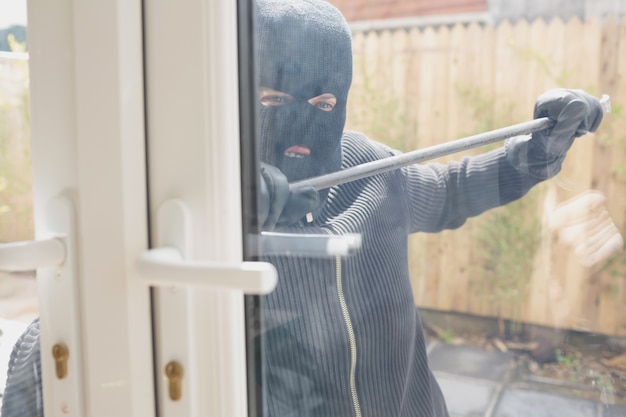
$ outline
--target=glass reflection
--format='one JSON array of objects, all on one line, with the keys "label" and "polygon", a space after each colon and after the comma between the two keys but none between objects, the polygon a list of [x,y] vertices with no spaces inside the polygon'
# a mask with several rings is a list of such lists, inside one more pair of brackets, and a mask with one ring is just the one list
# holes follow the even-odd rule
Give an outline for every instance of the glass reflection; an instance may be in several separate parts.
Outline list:
[{"label": "glass reflection", "polygon": [[[543,412],[535,404],[554,403],[569,415],[592,415],[599,405],[620,411],[625,379],[617,364],[624,353],[623,326],[614,313],[622,302],[622,280],[608,275],[609,268],[621,269],[621,199],[616,175],[623,150],[618,146],[610,164],[599,163],[601,155],[608,155],[615,115],[604,116],[599,93],[615,94],[614,87],[600,77],[596,86],[590,82],[588,69],[580,69],[580,56],[600,47],[611,26],[617,43],[617,22],[592,20],[480,23],[442,24],[441,19],[347,24],[340,12],[324,1],[259,0],[257,25],[259,93],[258,116],[261,165],[259,218],[266,236],[288,234],[294,244],[311,236],[359,236],[359,248],[345,257],[302,251],[265,254],[279,271],[279,287],[261,301],[264,319],[261,335],[263,350],[261,386],[264,415],[365,416],[529,415]],[[555,122],[549,129],[510,138],[497,145],[419,165],[412,165],[325,188],[288,186],[296,181],[324,175],[446,141],[545,116]],[[317,108],[309,100],[329,94],[336,98],[331,108]],[[613,282],[616,300],[605,294],[607,282]],[[602,319],[608,306],[615,306],[609,320]],[[584,353],[596,350],[593,362]]]}]

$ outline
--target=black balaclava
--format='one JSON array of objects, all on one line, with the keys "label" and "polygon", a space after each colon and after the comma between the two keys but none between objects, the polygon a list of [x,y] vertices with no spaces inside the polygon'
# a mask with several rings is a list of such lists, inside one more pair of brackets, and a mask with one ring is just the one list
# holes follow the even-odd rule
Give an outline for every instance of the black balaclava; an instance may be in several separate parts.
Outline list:
[{"label": "black balaclava", "polygon": [[[262,162],[278,167],[286,176],[290,182],[340,170],[341,164],[341,139],[345,123],[347,98],[352,76],[352,44],[350,31],[344,18],[335,7],[323,0],[258,0],[257,22],[257,58],[259,85],[291,95],[295,101],[283,106],[269,108],[259,104],[259,115],[260,149]],[[326,112],[309,104],[307,100],[325,93],[334,94],[337,101],[333,111]],[[309,148],[310,154],[299,158],[285,155],[285,151],[295,146]],[[321,191],[322,199],[326,197],[328,191]]]}]

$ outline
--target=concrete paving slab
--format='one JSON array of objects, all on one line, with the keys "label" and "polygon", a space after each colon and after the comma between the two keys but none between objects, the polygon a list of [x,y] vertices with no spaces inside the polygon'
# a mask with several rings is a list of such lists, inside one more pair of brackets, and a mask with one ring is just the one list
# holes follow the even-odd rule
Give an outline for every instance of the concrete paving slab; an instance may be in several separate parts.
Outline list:
[{"label": "concrete paving slab", "polygon": [[486,381],[480,381],[456,378],[452,376],[445,376],[438,373],[434,373],[437,380],[442,390],[450,415],[454,417],[483,417],[491,404],[495,395],[497,383]]},{"label": "concrete paving slab", "polygon": [[506,376],[508,372],[514,365],[514,356],[510,353],[504,353],[497,351],[490,351],[470,346],[456,346],[443,343],[439,343],[431,349],[429,356],[429,362],[432,370],[437,371],[498,382],[503,380]]},{"label": "concrete paving slab", "polygon": [[602,417],[625,417],[626,415],[626,405],[609,405],[605,406],[602,406]]},{"label": "concrete paving slab", "polygon": [[597,404],[591,401],[580,399],[553,395],[539,392],[514,389],[506,389],[502,394],[501,399],[496,407],[493,417],[565,417],[597,417]]}]

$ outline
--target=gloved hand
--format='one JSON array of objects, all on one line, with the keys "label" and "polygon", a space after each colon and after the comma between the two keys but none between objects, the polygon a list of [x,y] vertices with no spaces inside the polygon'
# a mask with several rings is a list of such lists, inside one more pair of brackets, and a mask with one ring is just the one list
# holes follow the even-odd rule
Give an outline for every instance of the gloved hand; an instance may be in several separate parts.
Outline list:
[{"label": "gloved hand", "polygon": [[283,227],[295,223],[316,207],[319,201],[318,192],[312,187],[303,188],[295,191],[290,191],[288,181],[284,174],[276,167],[261,163],[259,187],[259,205],[258,209],[259,223],[262,227],[262,230],[272,230],[276,228]]},{"label": "gloved hand", "polygon": [[552,128],[534,133],[530,136],[513,138],[506,142],[507,158],[512,165],[520,171],[541,179],[546,179],[555,175],[559,172],[566,153],[572,145],[574,139],[587,133],[596,131],[603,118],[603,111],[600,101],[582,90],[554,89],[546,92],[539,96],[535,105],[534,114],[535,118],[547,117],[556,122]]}]

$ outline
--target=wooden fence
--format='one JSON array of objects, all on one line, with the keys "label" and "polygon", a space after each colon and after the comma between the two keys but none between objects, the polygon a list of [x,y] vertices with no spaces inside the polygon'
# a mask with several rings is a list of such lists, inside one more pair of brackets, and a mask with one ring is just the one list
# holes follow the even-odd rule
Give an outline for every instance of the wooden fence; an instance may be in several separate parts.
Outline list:
[{"label": "wooden fence", "polygon": [[626,22],[614,20],[573,21],[504,22],[495,27],[475,24],[354,33],[354,81],[350,96],[347,128],[363,131],[371,137],[403,150],[417,149],[475,133],[531,119],[535,98],[546,89],[557,87],[581,88],[598,95],[605,93],[611,96],[613,113],[605,118],[599,131],[578,140],[571,150],[561,173],[554,179],[540,185],[519,202],[472,219],[460,229],[433,235],[417,234],[411,237],[410,259],[416,304],[426,308],[508,318],[525,322],[626,336],[626,256],[620,253],[609,261],[592,267],[583,266],[573,247],[560,241],[546,223],[555,206],[590,189],[597,190],[606,196],[606,208],[620,231],[625,235],[626,209],[626,116],[622,110],[626,100]]}]

